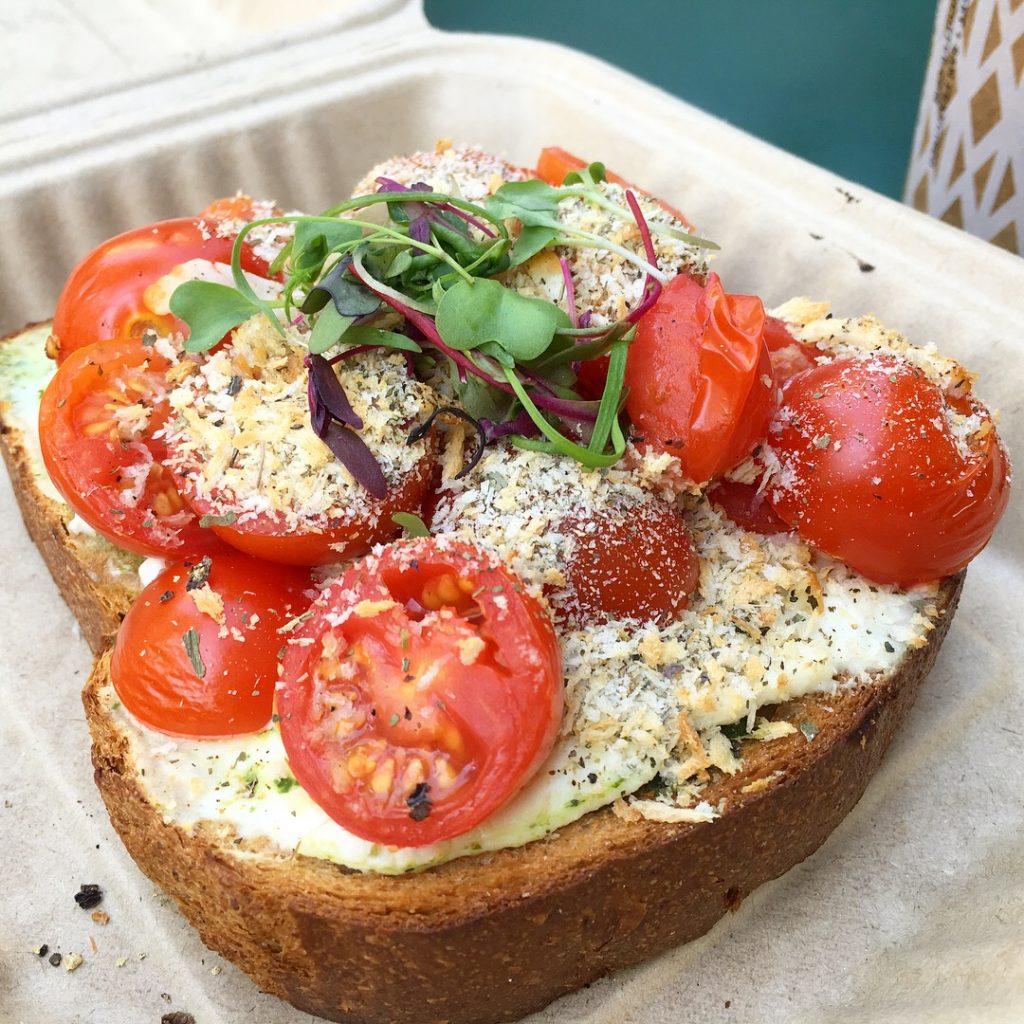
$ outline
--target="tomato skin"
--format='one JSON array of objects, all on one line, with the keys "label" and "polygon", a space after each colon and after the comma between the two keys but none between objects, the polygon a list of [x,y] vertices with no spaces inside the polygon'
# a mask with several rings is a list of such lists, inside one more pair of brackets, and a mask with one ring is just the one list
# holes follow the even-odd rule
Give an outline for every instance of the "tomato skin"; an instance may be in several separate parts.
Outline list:
[{"label": "tomato skin", "polygon": [[[45,390],[40,403],[39,430],[43,461],[54,484],[80,517],[115,544],[139,555],[180,557],[184,552],[222,550],[224,545],[209,531],[200,527],[197,517],[185,505],[163,460],[167,452],[162,440],[152,436],[163,426],[168,414],[164,376],[170,363],[153,348],[144,347],[137,338],[100,342],[74,352],[59,368]],[[144,410],[146,425],[137,429],[118,423],[116,411],[132,407]],[[144,488],[136,496],[137,480],[145,478]]]},{"label": "tomato skin", "polygon": [[[198,585],[206,568],[198,556],[172,564],[141,592],[123,620],[115,641],[110,668],[113,685],[125,707],[146,726],[171,736],[208,737],[239,735],[264,728],[270,721],[282,639],[277,630],[306,610],[311,599],[303,592],[312,586],[308,571],[271,565],[234,553],[211,558],[205,587]],[[200,678],[182,638],[194,629],[204,673]],[[210,591],[222,600],[222,622],[197,606]]]},{"label": "tomato skin", "polygon": [[706,491],[708,499],[738,525],[750,531],[768,535],[791,531],[792,527],[778,516],[769,501],[767,492],[760,489],[757,483],[742,483],[723,478]]},{"label": "tomato skin", "polygon": [[[536,170],[536,177],[555,187],[561,187],[567,173],[584,169],[589,163],[560,147],[544,147],[539,155]],[[678,210],[656,197],[652,197],[668,213],[682,223],[687,231],[694,231],[694,225]],[[649,196],[644,190],[638,189],[620,176],[606,169],[605,176],[607,181]]]},{"label": "tomato skin", "polygon": [[[986,545],[1010,497],[1008,460],[986,410],[971,398],[949,400],[919,369],[892,356],[875,355],[868,359],[839,359],[799,374],[787,383],[771,443],[783,466],[769,495],[776,512],[812,544],[874,581],[905,586],[931,581],[959,571]],[[987,432],[970,440],[969,457],[959,451],[946,418],[951,406],[962,414],[975,413]]]},{"label": "tomato skin", "polygon": [[817,365],[817,358],[821,354],[815,347],[793,337],[784,321],[768,315],[765,326],[765,339],[775,376],[780,385],[796,374]]},{"label": "tomato skin", "polygon": [[[115,338],[140,338],[148,329],[164,335],[185,327],[173,315],[153,313],[144,302],[146,289],[177,266],[195,258],[230,264],[234,238],[219,236],[194,218],[180,218],[156,223],[120,234],[93,249],[72,271],[58,300],[52,328],[56,359],[59,363],[74,351],[97,341]],[[268,277],[269,263],[254,254],[250,246],[243,246],[241,264],[244,269],[259,276]]]},{"label": "tomato skin", "polygon": [[680,617],[699,579],[699,560],[681,514],[673,505],[654,499],[623,510],[609,510],[593,517],[569,519],[558,531],[570,535],[572,556],[564,563],[565,587],[548,593],[557,621],[569,628],[581,628],[613,619],[632,618],[664,625]]},{"label": "tomato skin", "polygon": [[[383,500],[375,503],[372,517],[328,526],[322,530],[289,528],[278,517],[263,513],[236,523],[210,526],[210,530],[230,547],[255,557],[278,563],[309,566],[328,564],[363,556],[373,545],[390,541],[402,531],[391,517],[399,511],[419,513],[430,495],[436,462],[432,451],[408,474],[399,487],[391,489]],[[228,500],[206,500],[198,495],[194,486],[195,472],[174,474],[177,484],[190,507],[199,515],[225,516],[240,511]]]},{"label": "tomato skin", "polygon": [[286,653],[277,701],[282,736],[294,774],[312,798],[342,827],[370,841],[409,847],[421,846],[464,833],[505,804],[537,770],[554,743],[563,710],[563,680],[560,650],[548,616],[505,567],[463,543],[426,538],[396,543],[354,566],[326,589]]},{"label": "tomato skin", "polygon": [[752,296],[734,296],[724,292],[717,274],[711,273],[706,284],[685,274],[670,281],[653,307],[641,319],[628,356],[624,382],[629,391],[626,407],[635,429],[647,444],[678,456],[685,474],[700,484],[740,463],[765,437],[776,405],[776,388],[770,357],[764,341],[765,317],[761,300]]}]

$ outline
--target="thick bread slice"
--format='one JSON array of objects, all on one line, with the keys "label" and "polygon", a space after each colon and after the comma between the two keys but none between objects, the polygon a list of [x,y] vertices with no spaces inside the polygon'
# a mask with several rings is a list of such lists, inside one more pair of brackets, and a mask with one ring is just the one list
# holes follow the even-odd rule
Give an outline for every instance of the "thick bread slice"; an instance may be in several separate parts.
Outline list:
[{"label": "thick bread slice", "polygon": [[712,804],[724,801],[721,817],[711,823],[675,825],[623,820],[608,809],[586,816],[548,839],[517,848],[459,860],[417,874],[397,878],[351,872],[324,861],[250,851],[213,832],[193,834],[165,821],[141,790],[125,737],[104,710],[98,692],[108,678],[108,655],[100,658],[82,696],[92,736],[95,777],[116,829],[142,870],[174,898],[207,945],[233,960],[261,987],[321,1017],[349,1022],[478,1024],[516,1019],[595,978],[703,934],[759,884],[778,876],[813,852],[857,802],[937,655],[961,591],[963,573],[943,583],[938,598],[941,615],[928,644],[909,653],[896,672],[869,685],[803,698],[775,708],[774,718],[816,726],[772,742],[746,742],[741,772],[712,783],[702,795]]},{"label": "thick bread slice", "polygon": [[[137,567],[141,559],[116,548],[94,534],[68,532],[73,510],[41,488],[40,461],[10,398],[16,384],[11,365],[18,345],[31,345],[41,353],[49,323],[28,326],[0,340],[0,448],[26,528],[39,550],[62,596],[77,619],[83,635],[94,652],[98,653],[109,645],[124,615],[140,589]],[[37,387],[46,384],[44,380],[31,384]]]}]

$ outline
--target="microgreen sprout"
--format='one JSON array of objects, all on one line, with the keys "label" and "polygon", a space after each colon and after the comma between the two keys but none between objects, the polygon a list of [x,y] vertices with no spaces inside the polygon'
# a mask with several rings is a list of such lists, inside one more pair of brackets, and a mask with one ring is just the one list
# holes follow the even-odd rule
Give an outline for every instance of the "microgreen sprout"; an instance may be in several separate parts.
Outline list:
[{"label": "microgreen sprout", "polygon": [[[718,247],[671,224],[646,219],[634,193],[626,188],[622,207],[604,185],[604,166],[596,163],[570,173],[560,188],[536,179],[505,183],[483,204],[472,203],[419,182],[407,186],[387,177],[377,178],[378,191],[343,202],[315,216],[286,215],[254,221],[237,233],[232,256],[233,287],[197,281],[181,284],[171,297],[171,310],[190,326],[186,349],[204,352],[250,316],[265,315],[283,335],[306,342],[311,422],[316,432],[372,494],[387,493],[382,472],[357,432],[362,427],[338,381],[332,365],[381,346],[404,353],[410,367],[448,362],[457,405],[439,407],[412,435],[422,438],[441,412],[467,419],[477,431],[478,446],[463,475],[480,459],[485,445],[503,437],[520,447],[567,455],[590,467],[612,465],[626,449],[621,417],[627,351],[639,318],[653,305],[669,275],[659,267],[654,235],[697,247]],[[596,248],[614,253],[644,273],[643,296],[623,318],[610,324],[592,323],[590,311],[578,312],[569,249]],[[271,265],[270,274],[283,276],[279,298],[258,297],[240,264],[246,237],[263,224],[294,224],[293,238]],[[557,248],[564,284],[564,306],[518,293],[504,282],[503,274],[545,249]],[[580,228],[558,213],[561,203],[582,201],[638,228],[642,252]],[[607,378],[599,401],[582,396],[575,387],[580,363],[607,356]],[[369,209],[384,206],[387,220],[361,219]]]}]

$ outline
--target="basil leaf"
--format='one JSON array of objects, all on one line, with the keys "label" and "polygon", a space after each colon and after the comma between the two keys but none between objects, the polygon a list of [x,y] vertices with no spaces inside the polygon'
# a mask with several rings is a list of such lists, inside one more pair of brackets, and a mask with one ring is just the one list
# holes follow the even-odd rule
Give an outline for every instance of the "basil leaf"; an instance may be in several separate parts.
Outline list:
[{"label": "basil leaf", "polygon": [[557,329],[571,325],[567,313],[549,302],[524,296],[490,279],[475,279],[472,283],[461,280],[450,287],[439,300],[435,323],[438,331],[445,343],[458,351],[468,351],[487,342],[494,342],[515,359],[521,361],[538,357],[549,347]]},{"label": "basil leaf", "polygon": [[213,282],[197,281],[187,281],[178,286],[172,294],[169,303],[170,311],[189,326],[189,334],[184,344],[185,350],[191,352],[207,351],[215,345],[230,331],[251,317],[265,312],[263,307],[247,298],[231,287]]}]

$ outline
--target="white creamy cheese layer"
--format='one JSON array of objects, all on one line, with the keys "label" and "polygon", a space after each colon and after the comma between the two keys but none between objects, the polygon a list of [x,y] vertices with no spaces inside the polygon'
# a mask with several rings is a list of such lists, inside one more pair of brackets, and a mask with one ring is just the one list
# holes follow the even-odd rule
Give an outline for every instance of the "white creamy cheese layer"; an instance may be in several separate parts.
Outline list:
[{"label": "white creamy cheese layer", "polygon": [[42,393],[55,371],[55,363],[45,355],[45,347],[51,325],[47,323],[31,328],[0,345],[0,400],[4,405],[4,420],[13,427],[21,431],[25,448],[29,455],[37,485],[46,496],[63,504],[64,500],[52,483],[43,465],[38,428],[39,403]]},{"label": "white creamy cheese layer", "polygon": [[[619,622],[562,634],[568,706],[560,738],[542,769],[500,812],[471,832],[446,842],[413,849],[388,848],[356,838],[331,820],[294,781],[277,729],[219,742],[169,738],[139,726],[108,687],[101,695],[129,741],[141,786],[167,819],[187,829],[210,823],[233,835],[265,843],[285,856],[298,852],[362,870],[397,874],[477,852],[520,845],[545,836],[588,812],[637,790],[663,771],[682,784],[693,744],[703,744],[712,762],[729,770],[727,745],[716,727],[746,718],[751,725],[758,707],[893,671],[909,649],[923,645],[936,617],[934,585],[905,593],[869,583],[840,565],[817,557],[793,537],[761,538],[728,523],[701,498],[683,497],[683,509],[702,563],[699,587],[682,619],[665,627]],[[502,553],[537,591],[548,581],[557,557],[569,486],[575,510],[639,487],[671,489],[671,467],[635,459],[599,475],[587,475],[574,463],[549,464],[531,452],[491,452],[470,479],[453,488],[437,527]],[[24,431],[29,452],[38,460],[36,415],[39,394],[52,370],[42,351],[48,328],[42,326],[3,349],[6,417]],[[691,820],[707,820],[714,811],[701,804]],[[52,488],[39,461],[40,484]]]},{"label": "white creamy cheese layer", "polygon": [[[620,622],[561,635],[568,705],[561,736],[543,768],[507,806],[482,825],[453,840],[418,848],[390,848],[358,839],[331,820],[293,780],[277,729],[224,741],[172,740],[139,727],[108,688],[104,696],[129,740],[143,789],[168,820],[188,829],[210,821],[243,838],[264,840],[283,855],[296,852],[326,859],[354,869],[396,874],[478,852],[516,846],[539,838],[639,788],[669,767],[677,785],[679,765],[688,759],[687,739],[703,731],[714,761],[723,761],[716,726],[753,718],[758,707],[892,671],[910,647],[922,645],[934,619],[934,585],[907,593],[870,584],[836,564],[815,562],[806,547],[790,537],[758,538],[724,520],[702,500],[694,500],[687,516],[704,566],[699,590],[683,619],[666,627]],[[693,820],[714,816],[705,806]]]}]

